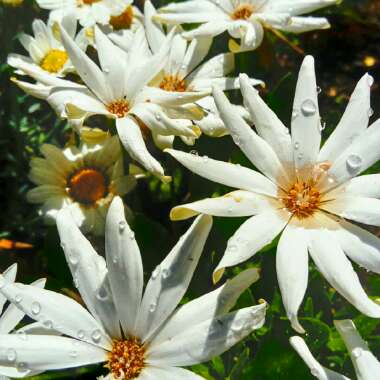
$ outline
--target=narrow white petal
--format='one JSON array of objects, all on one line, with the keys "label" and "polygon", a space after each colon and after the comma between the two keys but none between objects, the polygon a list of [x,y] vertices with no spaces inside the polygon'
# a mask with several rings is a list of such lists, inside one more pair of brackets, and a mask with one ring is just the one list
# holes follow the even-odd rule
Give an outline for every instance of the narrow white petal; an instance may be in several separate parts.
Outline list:
[{"label": "narrow white petal", "polygon": [[345,196],[341,195],[341,196],[322,205],[321,208],[329,212],[340,216],[344,218],[354,220],[354,221],[370,225],[380,226],[380,199],[369,198],[353,196]]},{"label": "narrow white petal", "polygon": [[[189,31],[183,32],[183,37],[190,40],[196,38],[211,37],[215,37],[221,34],[227,30],[230,24],[230,21],[223,18],[216,18],[209,21],[209,16],[205,15],[204,18],[205,23],[196,28]],[[191,19],[196,19],[200,17],[198,15],[194,15],[188,14],[190,15],[184,15],[184,18]],[[166,15],[161,15],[167,19],[171,18],[174,19],[179,17],[177,16],[168,14]]]},{"label": "narrow white petal", "polygon": [[371,174],[369,175],[364,175],[357,177],[351,179],[336,189],[328,193],[328,198],[334,198],[338,196],[343,190],[345,194],[352,195],[356,195],[361,197],[372,198],[380,198],[380,174]]},{"label": "narrow white petal", "polygon": [[324,29],[329,29],[331,26],[327,18],[321,17],[296,17],[292,16],[288,24],[284,24],[276,25],[276,29],[286,32],[295,33],[302,33],[315,30]]},{"label": "narrow white petal", "polygon": [[63,250],[74,280],[83,300],[91,312],[105,327],[108,332],[114,337],[120,336],[119,321],[116,314],[114,305],[111,294],[107,294],[105,280],[107,271],[103,257],[99,256],[90,243],[77,226],[71,214],[68,210],[63,210],[58,213],[57,220],[57,226]]},{"label": "narrow white petal", "polygon": [[276,154],[267,142],[257,135],[243,119],[234,109],[223,92],[219,89],[214,87],[213,93],[216,105],[221,117],[232,136],[236,145],[242,150],[251,162],[271,180],[275,183],[281,183],[288,177],[280,161]]},{"label": "narrow white petal", "polygon": [[292,167],[293,157],[293,152],[289,130],[283,124],[273,111],[269,108],[261,98],[257,90],[253,88],[247,75],[241,73],[240,78],[241,89],[244,100],[244,105],[249,111],[256,129],[261,137],[265,139],[268,144],[273,148],[282,163],[283,162],[287,166]]},{"label": "narrow white petal", "polygon": [[310,369],[312,374],[320,380],[351,380],[346,377],[333,371],[321,366],[320,364],[314,357],[307,346],[305,342],[301,337],[297,336],[290,337],[290,342],[293,347],[297,352],[305,363]]},{"label": "narrow white petal", "polygon": [[313,233],[311,243],[309,247],[309,251],[313,260],[322,274],[330,284],[334,288],[355,307],[364,314],[371,317],[376,318],[380,318],[380,306],[369,299],[360,283],[359,279],[350,262],[345,255],[336,238],[333,232],[325,230],[315,230]]},{"label": "narrow white petal", "polygon": [[204,321],[227,313],[231,310],[242,293],[255,282],[259,279],[259,271],[255,267],[244,271],[227,282],[222,286],[217,289],[189,302],[177,309],[173,315],[149,344],[152,346],[159,346],[161,342],[170,339],[183,332],[184,325],[188,328],[196,325]]},{"label": "narrow white petal", "polygon": [[62,369],[89,365],[90,364],[101,363],[107,360],[107,353],[103,349],[93,345],[70,338],[51,336],[37,335],[9,334],[7,335],[0,335],[0,364],[5,366],[11,364],[17,367],[19,372],[46,370]]},{"label": "narrow white petal", "polygon": [[370,115],[370,92],[373,79],[370,75],[365,74],[358,83],[352,95],[345,111],[339,123],[322,148],[319,155],[319,161],[335,161],[344,150],[367,128]]},{"label": "narrow white petal", "polygon": [[157,14],[156,10],[154,6],[150,0],[146,0],[144,3],[144,23],[147,39],[151,48],[154,53],[158,52],[165,40],[165,34],[161,25],[153,20],[153,16]]},{"label": "narrow white petal", "polygon": [[344,342],[349,352],[350,356],[355,368],[356,375],[358,380],[371,380],[380,378],[380,363],[374,355],[370,351],[366,342],[362,338],[351,320],[342,320],[338,321],[333,321]]},{"label": "narrow white petal", "polygon": [[189,328],[184,327],[184,331],[171,339],[168,340],[155,347],[148,348],[147,355],[148,363],[156,365],[163,363],[167,365],[180,366],[185,366],[197,364],[207,361],[216,356],[221,354],[246,337],[253,331],[263,326],[265,319],[265,315],[267,304],[263,304],[246,308],[221,316],[207,320]]},{"label": "narrow white petal", "polygon": [[293,111],[291,127],[293,148],[294,148],[294,160],[296,168],[301,168],[314,165],[317,161],[321,140],[321,130],[318,101],[318,95],[314,64],[314,60],[312,56],[307,56],[303,62],[299,74],[293,106]]},{"label": "narrow white petal", "polygon": [[78,338],[109,350],[111,344],[111,340],[104,331],[102,327],[91,315],[87,310],[82,307],[79,303],[68,297],[45,289],[40,289],[30,285],[3,283],[0,276],[0,292],[11,302],[15,304],[27,315],[31,318],[66,335]]},{"label": "narrow white petal", "polygon": [[280,210],[273,209],[252,217],[242,224],[232,237],[229,239],[227,248],[221,261],[218,265],[214,272],[214,282],[219,281],[226,267],[234,266],[247,260],[268,244],[272,242],[275,237],[282,231],[288,222],[290,216],[288,212]]},{"label": "narrow white petal", "polygon": [[121,324],[125,333],[133,335],[142,297],[143,287],[143,269],[140,251],[135,239],[134,233],[130,228],[125,219],[123,200],[119,197],[115,197],[111,204],[107,215],[105,236],[106,240],[106,256],[110,282],[115,303]]},{"label": "narrow white petal", "polygon": [[137,328],[137,335],[141,337],[144,341],[150,337],[166,320],[172,313],[184,295],[192,278],[205,244],[212,225],[212,218],[208,216],[204,215],[198,217],[187,232],[179,241],[164,260],[153,272],[146,288],[141,307]]},{"label": "narrow white petal", "polygon": [[298,320],[298,311],[305,295],[308,283],[308,231],[290,222],[283,232],[278,243],[276,258],[276,264],[277,276],[281,292],[283,303],[288,317],[291,322],[292,326],[297,332],[301,333],[305,332]]},{"label": "narrow white petal", "polygon": [[180,368],[174,367],[167,367],[163,365],[159,367],[157,366],[149,366],[144,369],[141,373],[138,378],[140,380],[174,380],[172,379],[179,380],[204,380],[204,378],[188,370]]},{"label": "narrow white petal", "polygon": [[116,119],[116,125],[119,137],[123,145],[129,154],[149,171],[159,176],[161,176],[165,173],[160,163],[148,152],[139,126],[131,117],[124,117],[126,118]]},{"label": "narrow white petal", "polygon": [[268,12],[270,11],[275,12],[290,12],[294,15],[298,15],[307,13],[312,12],[321,8],[336,4],[340,1],[336,0],[280,0],[282,1],[274,0],[269,0],[262,10]]},{"label": "narrow white petal", "polygon": [[[17,265],[18,264],[14,263],[3,272],[2,275],[6,281],[13,283],[15,281],[17,272]],[[0,292],[0,315],[2,314],[3,308],[6,301],[6,299]]]},{"label": "narrow white petal", "polygon": [[275,201],[267,197],[255,193],[239,190],[227,194],[221,197],[209,198],[175,207],[171,210],[170,215],[171,220],[184,220],[199,214],[205,214],[222,217],[240,217],[256,215],[265,211],[269,208],[275,207]]},{"label": "narrow white petal", "polygon": [[232,187],[267,195],[273,197],[277,197],[278,190],[277,186],[262,174],[250,169],[235,164],[227,163],[211,159],[206,156],[202,157],[171,149],[165,150],[187,168],[198,175],[215,182],[223,184]]}]

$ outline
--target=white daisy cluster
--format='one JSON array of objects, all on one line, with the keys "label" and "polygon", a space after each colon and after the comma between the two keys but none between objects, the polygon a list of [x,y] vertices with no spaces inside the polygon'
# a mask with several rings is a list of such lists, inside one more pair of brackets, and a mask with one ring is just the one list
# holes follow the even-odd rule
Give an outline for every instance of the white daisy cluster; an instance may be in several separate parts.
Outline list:
[{"label": "white daisy cluster", "polygon": [[[266,303],[231,311],[240,295],[259,277],[256,269],[245,270],[215,290],[180,306],[195,271],[212,225],[212,217],[249,217],[228,241],[226,250],[214,273],[214,283],[219,282],[226,268],[245,262],[278,236],[276,269],[284,306],[292,327],[299,333],[305,333],[297,314],[308,286],[309,256],[332,287],[361,312],[369,317],[380,318],[380,306],[366,295],[350,260],[373,272],[380,273],[380,240],[361,225],[380,226],[380,174],[360,175],[380,159],[380,121],[371,124],[370,90],[374,79],[367,74],[360,80],[336,129],[323,145],[314,59],[306,55],[299,74],[289,130],[264,102],[255,87],[264,83],[243,74],[232,78],[236,53],[258,48],[267,29],[283,37],[282,32],[302,32],[330,27],[326,18],[304,16],[309,12],[334,4],[336,0],[195,0],[170,4],[158,10],[147,0],[141,11],[129,0],[38,0],[39,7],[51,10],[48,22],[33,21],[33,36],[22,34],[20,40],[28,55],[11,54],[7,61],[15,70],[14,82],[28,94],[46,101],[62,119],[67,121],[73,132],[63,148],[48,143],[41,146],[41,156],[31,159],[30,180],[38,185],[27,193],[28,201],[41,205],[39,212],[47,222],[57,224],[63,250],[82,302],[44,288],[42,279],[30,285],[15,283],[15,265],[0,275],[0,314],[7,298],[9,306],[0,319],[0,375],[21,378],[42,372],[102,363],[107,371],[103,380],[202,379],[197,375],[181,367],[205,362],[229,349],[264,324]],[[187,232],[152,273],[144,291],[144,273],[139,247],[125,216],[128,211],[121,198],[135,187],[137,179],[151,173],[166,182],[171,181],[151,146],[165,151],[191,171],[207,179],[237,189],[221,197],[209,198],[175,207],[170,214],[172,220],[183,220],[198,215]],[[213,138],[229,135],[256,169],[248,168],[172,149],[176,135],[187,145],[192,145],[203,133]],[[350,352],[360,379],[375,379],[380,366],[348,320],[336,323]],[[299,336],[290,341],[319,379],[346,378],[320,366]],[[209,57],[214,37],[227,31],[230,35],[229,51]],[[84,234],[105,235],[105,258],[96,252]],[[231,104],[224,91],[241,89],[243,105]],[[17,330],[21,337],[12,331],[25,316],[37,322]],[[131,164],[126,168],[123,148],[142,168]],[[198,24],[192,30],[181,24]]]}]

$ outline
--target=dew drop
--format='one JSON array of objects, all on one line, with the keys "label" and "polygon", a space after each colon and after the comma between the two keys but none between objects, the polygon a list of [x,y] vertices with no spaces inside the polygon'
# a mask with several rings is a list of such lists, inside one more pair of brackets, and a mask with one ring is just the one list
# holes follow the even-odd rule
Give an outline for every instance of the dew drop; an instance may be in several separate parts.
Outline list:
[{"label": "dew drop", "polygon": [[135,240],[135,233],[132,231],[129,236],[130,241],[131,240]]},{"label": "dew drop", "polygon": [[299,114],[297,110],[295,109],[293,109],[292,114],[292,120],[295,120],[298,116]]},{"label": "dew drop", "polygon": [[368,85],[371,87],[372,86],[374,82],[374,78],[370,75],[368,75],[367,78]]},{"label": "dew drop", "polygon": [[362,163],[362,159],[359,155],[355,154],[351,154],[353,155],[349,155],[346,161],[347,168],[349,172],[356,172],[361,169]]},{"label": "dew drop", "polygon": [[19,294],[18,293],[15,297],[15,301],[16,303],[20,303],[22,300],[22,296]]},{"label": "dew drop", "polygon": [[203,159],[203,163],[205,163],[205,164],[209,161],[209,157],[208,156],[204,156]]},{"label": "dew drop", "polygon": [[27,338],[27,333],[26,335],[25,331],[18,331],[17,334],[20,339],[21,340],[25,341],[29,338]]},{"label": "dew drop", "polygon": [[301,105],[301,111],[303,115],[308,117],[311,116],[315,115],[317,108],[313,100],[309,99],[306,99]]},{"label": "dew drop", "polygon": [[161,116],[157,113],[155,116],[155,117],[157,121],[161,121]]},{"label": "dew drop", "polygon": [[233,244],[231,244],[228,246],[228,250],[231,252],[235,252],[237,250],[237,246]]},{"label": "dew drop", "polygon": [[18,371],[22,372],[26,372],[28,368],[26,363],[24,362],[19,362],[17,366]]},{"label": "dew drop", "polygon": [[302,160],[303,156],[304,157],[303,153],[299,153],[297,157],[299,160]]},{"label": "dew drop", "polygon": [[192,150],[191,149],[190,154],[197,156],[199,155],[197,151],[196,150]]},{"label": "dew drop", "polygon": [[352,354],[354,358],[358,358],[362,355],[363,349],[361,348],[355,348],[352,352]]},{"label": "dew drop", "polygon": [[368,116],[371,117],[373,116],[374,112],[375,111],[371,108],[369,108],[368,112]]},{"label": "dew drop", "polygon": [[155,312],[155,311],[157,307],[157,303],[155,302],[154,302],[150,304],[149,308],[149,312],[151,313]]},{"label": "dew drop", "polygon": [[96,343],[98,343],[100,341],[101,337],[101,331],[97,329],[93,331],[91,335],[92,340]]},{"label": "dew drop", "polygon": [[122,232],[125,230],[126,226],[126,222],[124,221],[120,221],[119,224],[119,231]]},{"label": "dew drop", "polygon": [[319,94],[323,91],[322,90],[320,86],[317,86],[316,91],[317,89],[317,94]]},{"label": "dew drop", "polygon": [[171,273],[170,269],[163,269],[162,272],[162,278],[165,279],[169,278]]},{"label": "dew drop", "polygon": [[34,315],[38,315],[40,313],[41,309],[41,305],[37,302],[33,302],[31,306],[31,310]]},{"label": "dew drop", "polygon": [[78,356],[78,352],[74,350],[69,352],[69,356],[72,358],[76,358]]},{"label": "dew drop", "polygon": [[153,280],[157,279],[157,278],[159,275],[161,271],[161,270],[160,266],[157,266],[152,273],[152,278]]},{"label": "dew drop", "polygon": [[97,297],[100,301],[104,301],[108,298],[108,294],[106,290],[103,286],[101,286],[98,291],[97,293]]},{"label": "dew drop", "polygon": [[300,143],[299,142],[295,142],[294,145],[294,149],[297,150],[299,149],[300,145]]},{"label": "dew drop", "polygon": [[319,372],[318,368],[314,367],[312,368],[311,369],[311,373],[314,377],[318,377],[319,376]]},{"label": "dew drop", "polygon": [[85,332],[83,330],[79,330],[77,334],[78,338],[80,339],[84,339],[85,335]]},{"label": "dew drop", "polygon": [[43,323],[44,326],[48,329],[52,329],[53,325],[52,321],[50,320],[45,320]]},{"label": "dew drop", "polygon": [[15,361],[17,357],[17,353],[16,352],[13,348],[9,348],[6,353],[7,360],[12,363],[13,362]]},{"label": "dew drop", "polygon": [[77,265],[79,260],[78,256],[74,254],[71,252],[69,252],[68,255],[69,262],[73,265]]},{"label": "dew drop", "polygon": [[107,67],[106,67],[103,69],[104,73],[108,74],[110,71],[111,70]]}]

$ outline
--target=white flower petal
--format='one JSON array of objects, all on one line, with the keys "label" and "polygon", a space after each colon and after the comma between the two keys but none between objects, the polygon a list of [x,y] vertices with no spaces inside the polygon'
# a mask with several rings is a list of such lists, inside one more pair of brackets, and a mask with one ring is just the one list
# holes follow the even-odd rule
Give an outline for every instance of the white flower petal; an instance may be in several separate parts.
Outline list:
[{"label": "white flower petal", "polygon": [[221,354],[246,337],[254,330],[262,327],[265,320],[266,303],[259,305],[246,308],[221,316],[207,320],[189,328],[184,327],[185,330],[181,333],[156,347],[149,347],[147,353],[147,360],[149,364],[158,365],[163,364],[177,366],[186,366],[201,363],[209,360],[213,357]]},{"label": "white flower petal", "polygon": [[119,197],[115,197],[111,204],[107,215],[105,239],[107,265],[109,272],[109,278],[116,307],[120,322],[123,328],[124,333],[133,335],[142,297],[143,287],[143,269],[140,251],[135,239],[134,233],[130,228],[125,218],[123,200]]},{"label": "white flower petal", "polygon": [[296,168],[300,169],[304,167],[313,166],[317,161],[321,140],[321,130],[318,101],[318,94],[315,74],[314,59],[312,56],[306,56],[303,62],[299,74],[293,106],[293,111],[291,127],[293,148],[294,148],[294,160]]},{"label": "white flower petal", "polygon": [[365,74],[358,83],[352,95],[345,111],[339,123],[322,148],[319,155],[319,161],[335,161],[344,150],[367,128],[370,115],[370,92],[373,79],[369,74]]},{"label": "white flower petal", "polygon": [[86,305],[93,315],[103,324],[110,335],[114,337],[120,336],[119,321],[116,314],[112,296],[106,292],[104,281],[107,271],[103,257],[98,255],[90,243],[78,228],[71,214],[68,210],[63,210],[58,213],[57,220],[57,227],[61,241],[61,245],[64,251],[66,259],[76,285]]},{"label": "white flower petal", "polygon": [[255,193],[246,191],[238,190],[220,197],[210,198],[206,198],[202,200],[174,207],[170,213],[171,220],[184,220],[199,214],[204,214],[221,217],[240,217],[256,215],[265,211],[269,208],[275,207],[275,201],[271,201],[271,199]]},{"label": "white flower petal", "polygon": [[291,143],[291,138],[288,130],[276,115],[264,102],[259,95],[258,91],[253,88],[247,75],[241,73],[240,78],[241,89],[245,106],[249,111],[256,129],[261,137],[265,139],[271,146],[276,153],[281,162],[285,163],[285,167],[292,167],[293,157],[293,151]]},{"label": "white flower petal", "polygon": [[321,204],[321,208],[329,212],[340,216],[344,218],[354,220],[354,221],[370,225],[380,226],[380,199],[376,199],[356,196],[347,196],[341,195],[341,196],[322,205]]},{"label": "white flower petal", "polygon": [[315,230],[313,233],[311,243],[309,247],[309,251],[313,260],[322,274],[330,284],[334,288],[355,307],[364,314],[371,317],[376,318],[380,318],[380,306],[369,299],[361,285],[359,279],[350,262],[346,257],[333,232],[326,230]]},{"label": "white flower petal", "polygon": [[159,332],[150,343],[150,347],[159,346],[162,341],[170,339],[183,332],[184,326],[188,328],[211,318],[228,313],[234,306],[241,294],[255,282],[259,279],[259,271],[255,267],[242,272],[217,289],[189,302],[177,309],[173,315]]},{"label": "white flower petal", "polygon": [[333,164],[328,173],[332,180],[325,183],[322,190],[326,191],[339,185],[358,175],[377,162],[380,158],[380,149],[378,149],[380,142],[380,120],[378,120],[368,128],[343,151]]},{"label": "white flower petal", "polygon": [[308,32],[310,31],[324,29],[329,29],[331,26],[329,22],[326,18],[322,17],[291,17],[291,18],[288,24],[277,25],[275,28],[285,32],[300,33]]},{"label": "white flower petal", "polygon": [[[209,20],[208,14],[203,16],[205,23],[194,29],[182,33],[183,37],[189,40],[196,38],[209,37],[215,37],[221,34],[226,31],[231,23],[230,21],[226,20],[222,17]],[[159,16],[166,20],[164,22],[179,19],[181,16],[184,19],[190,19],[188,20],[200,19],[199,14],[190,15],[175,15],[168,14]],[[194,22],[193,20],[189,22]]]},{"label": "white flower petal", "polygon": [[44,289],[40,289],[30,285],[3,283],[0,276],[0,292],[11,302],[16,304],[29,317],[66,335],[77,338],[107,349],[111,348],[111,341],[104,331],[101,325],[77,302],[70,298],[55,292]]},{"label": "white flower petal", "polygon": [[228,186],[258,193],[274,197],[277,197],[278,189],[276,185],[260,173],[250,169],[238,165],[211,159],[206,156],[202,157],[171,149],[165,150],[187,168],[198,175],[215,182]]},{"label": "white flower petal", "polygon": [[18,372],[32,371],[61,369],[88,365],[103,362],[107,360],[107,353],[102,349],[94,345],[68,338],[62,337],[37,335],[9,334],[0,336],[0,365],[8,365],[10,355],[15,358],[13,362],[17,365]]},{"label": "white flower petal", "polygon": [[321,366],[311,353],[305,342],[301,337],[297,336],[290,337],[290,342],[293,347],[297,352],[305,363],[310,369],[312,374],[320,380],[351,380],[346,377],[333,371]]},{"label": "white flower petal", "polygon": [[146,288],[142,302],[137,327],[137,336],[141,337],[143,341],[147,340],[165,321],[172,313],[182,298],[186,291],[193,275],[212,225],[212,218],[204,215],[198,217],[186,233],[179,241],[160,265],[153,272]]},{"label": "white flower petal", "polygon": [[157,366],[149,366],[144,369],[141,373],[138,378],[140,380],[158,380],[156,379],[165,380],[204,380],[204,378],[188,370],[180,368],[174,367],[167,367],[163,365],[159,367]]},{"label": "white flower petal", "polygon": [[321,8],[336,4],[338,3],[338,0],[270,0],[263,6],[262,11],[265,12],[289,12],[293,15],[298,15],[307,13],[312,12]]},{"label": "white flower petal", "polygon": [[333,321],[344,342],[349,352],[352,362],[353,362],[358,380],[371,380],[380,378],[380,363],[374,355],[370,351],[366,342],[362,338],[351,320],[342,320],[338,321]]},{"label": "white flower petal", "polygon": [[123,145],[130,155],[148,170],[157,175],[161,177],[164,173],[163,169],[159,162],[149,153],[147,149],[139,126],[135,120],[130,117],[127,117],[119,119],[116,120],[116,125],[119,137]]},{"label": "white flower petal", "polygon": [[81,78],[86,84],[96,95],[102,102],[107,104],[115,100],[112,96],[111,89],[104,73],[100,69],[80,48],[72,39],[62,27],[60,29],[61,32],[62,42],[74,66]]},{"label": "white flower petal", "polygon": [[290,216],[288,212],[274,209],[252,217],[242,224],[232,237],[229,239],[227,248],[222,259],[215,270],[213,277],[215,282],[219,281],[226,267],[230,267],[243,262],[250,258],[268,244],[272,242],[275,237],[282,231],[288,222]]},{"label": "white flower petal", "polygon": [[277,276],[281,292],[283,303],[288,317],[291,322],[293,328],[300,333],[304,333],[305,331],[298,321],[298,310],[304,298],[308,283],[308,232],[303,228],[291,222],[283,231],[278,244],[276,258],[276,264]]},{"label": "white flower petal", "polygon": [[352,178],[341,186],[328,193],[328,198],[334,198],[339,196],[343,190],[345,194],[369,198],[380,198],[380,174],[373,174],[369,175],[364,175],[357,177]]},{"label": "white flower petal", "polygon": [[[3,272],[2,275],[6,281],[13,283],[15,281],[17,272],[17,265],[18,264],[14,263]],[[2,314],[3,308],[7,299],[0,293],[0,315]]]},{"label": "white flower petal", "polygon": [[146,0],[144,3],[144,24],[147,38],[150,47],[154,53],[157,53],[160,49],[165,40],[165,34],[163,30],[162,26],[153,20],[153,16],[157,14],[156,10],[154,6],[150,0]]}]

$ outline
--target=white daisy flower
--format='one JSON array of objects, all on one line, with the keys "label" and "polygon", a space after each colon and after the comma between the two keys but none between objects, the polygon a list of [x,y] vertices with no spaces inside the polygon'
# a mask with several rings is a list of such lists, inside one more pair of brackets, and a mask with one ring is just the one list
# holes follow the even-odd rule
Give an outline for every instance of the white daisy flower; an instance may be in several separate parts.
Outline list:
[{"label": "white daisy flower", "polygon": [[185,219],[200,213],[224,217],[251,216],[229,240],[226,251],[214,274],[214,280],[219,281],[225,268],[244,262],[273,240],[277,235],[281,235],[277,250],[277,274],[284,305],[293,327],[300,332],[304,332],[296,316],[306,290],[308,281],[308,252],[322,274],[337,291],[363,313],[372,317],[380,318],[380,306],[369,299],[362,287],[349,259],[371,271],[380,273],[380,240],[374,235],[347,220],[380,227],[380,174],[356,177],[380,159],[380,134],[379,121],[367,128],[372,111],[370,107],[370,88],[374,79],[366,74],[358,83],[340,123],[324,145],[320,148],[322,130],[318,106],[318,94],[314,69],[314,60],[310,55],[304,59],[299,75],[293,108],[291,134],[251,86],[246,76],[241,76],[241,85],[244,102],[254,121],[257,133],[236,113],[221,90],[215,88],[214,97],[220,114],[235,142],[259,171],[173,150],[167,151],[194,173],[216,182],[239,189],[222,197],[203,200],[174,208],[170,217],[175,220]]},{"label": "white daisy flower", "polygon": [[[19,70],[20,75],[25,73],[22,69],[24,66],[42,70],[56,76],[63,76],[68,73],[75,71],[73,66],[65,49],[60,40],[59,32],[55,24],[49,21],[46,25],[42,20],[37,19],[32,22],[33,36],[23,33],[19,37],[20,42],[28,53],[29,57],[17,54],[9,54],[7,62],[9,65]],[[83,50],[86,47],[85,40],[80,32],[76,37],[76,32],[77,24],[76,20],[71,17],[66,17],[62,19],[62,26],[67,32],[78,44]]]},{"label": "white daisy flower", "polygon": [[[149,85],[158,87],[166,91],[185,92],[210,91],[213,85],[219,86],[222,90],[230,90],[239,88],[240,86],[238,78],[226,77],[234,70],[235,64],[234,56],[232,53],[224,54],[220,54],[204,62],[204,61],[210,50],[213,39],[212,37],[206,37],[192,40],[190,43],[182,37],[179,27],[172,41],[167,63],[162,71]],[[196,102],[202,107],[206,114],[201,120],[195,122],[205,134],[216,137],[222,136],[228,133],[222,121],[219,116],[214,102],[212,96],[208,96]],[[153,17],[157,14],[156,10],[150,1],[148,0],[144,2],[145,27],[146,33],[149,44],[153,52],[158,52],[162,45],[164,44],[167,37],[161,25],[154,21]],[[249,113],[242,107],[236,105],[236,112],[238,112],[245,118],[249,120]],[[251,79],[253,85],[263,84],[261,80]]]},{"label": "white daisy flower", "polygon": [[70,146],[62,150],[53,145],[45,144],[40,149],[45,158],[32,158],[31,163],[31,171],[28,178],[38,186],[27,192],[27,198],[30,202],[42,205],[39,211],[47,223],[55,224],[56,217],[59,210],[66,208],[71,211],[77,224],[84,231],[100,235],[104,234],[105,217],[109,206],[113,198],[117,195],[124,195],[133,189],[136,184],[135,175],[124,175],[123,157],[118,137],[114,136],[96,144],[90,144],[83,142],[80,147]]},{"label": "white daisy flower", "polygon": [[133,5],[133,0],[37,0],[37,3],[40,7],[51,11],[51,17],[57,20],[59,20],[70,12],[75,17],[83,27],[89,27],[97,24],[108,25],[115,30],[128,29],[132,29],[141,24],[142,19],[142,15],[138,8]]},{"label": "white daisy flower", "polygon": [[209,360],[230,348],[264,323],[266,304],[246,308],[229,312],[242,292],[258,277],[255,269],[242,273],[218,289],[177,308],[188,287],[201,254],[212,224],[212,217],[200,216],[163,261],[153,272],[143,293],[143,269],[140,252],[133,233],[125,219],[121,198],[115,198],[107,215],[106,234],[106,261],[96,253],[89,242],[79,230],[68,212],[64,210],[59,213],[57,223],[62,245],[76,285],[89,311],[72,299],[51,291],[6,283],[0,276],[0,292],[14,303],[18,295],[21,300],[17,305],[22,311],[41,323],[47,323],[66,336],[52,341],[43,336],[37,336],[26,343],[6,337],[0,340],[0,349],[12,347],[28,368],[35,370],[49,370],[80,366],[92,363],[104,363],[110,373],[103,378],[111,380],[150,379],[201,379],[201,377],[179,367],[188,366]]},{"label": "white daisy flower", "polygon": [[[95,26],[95,37],[101,69],[79,48],[63,29],[61,31],[63,43],[79,75],[86,85],[85,89],[74,83],[72,88],[68,88],[66,83],[62,86],[52,89],[47,99],[60,115],[79,125],[88,117],[92,115],[102,115],[116,120],[116,125],[119,136],[128,153],[148,170],[158,176],[163,177],[164,173],[162,166],[147,150],[144,140],[143,133],[151,131],[166,136],[175,135],[193,138],[199,136],[199,128],[184,122],[183,118],[196,119],[202,117],[203,113],[198,106],[191,106],[195,101],[209,94],[209,92],[203,92],[169,93],[163,90],[146,86],[162,69],[165,64],[170,42],[170,37],[157,54],[146,56],[145,33],[141,27],[134,33],[133,46],[128,53],[113,44],[99,28]],[[177,119],[180,114],[182,119]]]},{"label": "white daisy flower", "polygon": [[172,3],[160,9],[161,13],[154,18],[161,22],[171,24],[200,23],[202,25],[193,30],[184,33],[184,37],[189,39],[209,36],[214,37],[226,31],[234,38],[240,39],[240,47],[234,40],[230,40],[230,49],[236,52],[256,49],[262,42],[265,28],[287,32],[300,33],[312,30],[329,28],[330,25],[326,18],[299,16],[330,5],[336,4],[339,0],[311,0],[307,1],[301,0],[191,0],[178,3]]},{"label": "white daisy flower", "polygon": [[[15,329],[23,319],[25,315],[15,304],[9,304],[7,308],[4,310],[6,299],[4,296],[0,295],[0,341],[9,334],[18,334],[18,338],[22,341],[26,339],[28,334],[32,334],[45,332],[43,327],[38,323],[33,323],[16,330]],[[24,367],[22,362],[17,364],[16,366],[17,354],[11,347],[7,347],[1,354],[0,365],[0,380],[9,380],[9,378],[19,378],[27,376],[36,375],[37,372],[33,371]],[[15,280],[17,272],[17,264],[14,264],[4,271],[2,275],[5,281],[13,284]],[[30,285],[42,289],[45,285],[46,279],[39,279]],[[55,332],[49,332],[50,334]]]},{"label": "white daisy flower", "polygon": [[[370,351],[367,343],[362,338],[351,320],[341,320],[337,321],[333,321],[348,350],[355,369],[356,375],[358,380],[372,380],[380,378],[380,363],[374,355]],[[314,357],[307,346],[304,340],[301,337],[295,336],[290,338],[290,342],[309,368],[314,376],[320,380],[350,380],[347,377],[322,366]]]}]

